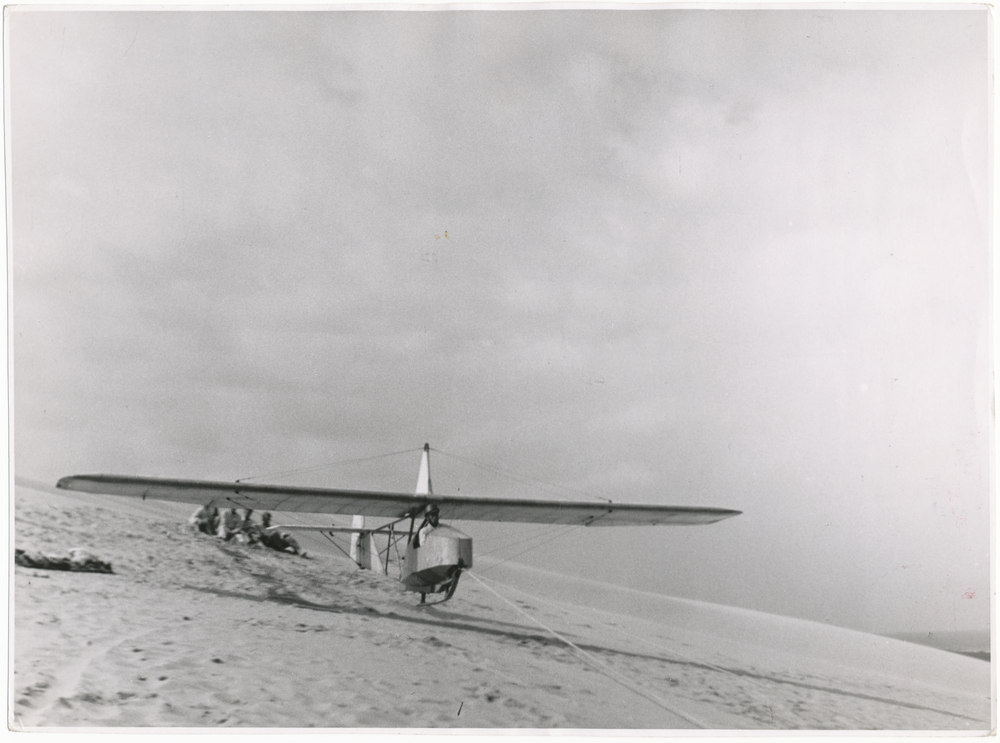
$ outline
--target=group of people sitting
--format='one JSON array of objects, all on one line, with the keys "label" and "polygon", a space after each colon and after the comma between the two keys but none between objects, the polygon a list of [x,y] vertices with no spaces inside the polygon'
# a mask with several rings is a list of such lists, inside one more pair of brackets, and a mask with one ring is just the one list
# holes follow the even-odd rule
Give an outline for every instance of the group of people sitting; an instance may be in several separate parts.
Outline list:
[{"label": "group of people sitting", "polygon": [[206,505],[197,509],[188,520],[189,527],[195,531],[215,536],[226,541],[234,540],[249,545],[260,545],[282,552],[289,550],[293,553],[304,557],[306,554],[292,535],[271,526],[271,515],[268,511],[262,514],[260,525],[253,522],[253,509],[245,509],[241,516],[238,509],[232,508],[219,509],[213,505]]}]

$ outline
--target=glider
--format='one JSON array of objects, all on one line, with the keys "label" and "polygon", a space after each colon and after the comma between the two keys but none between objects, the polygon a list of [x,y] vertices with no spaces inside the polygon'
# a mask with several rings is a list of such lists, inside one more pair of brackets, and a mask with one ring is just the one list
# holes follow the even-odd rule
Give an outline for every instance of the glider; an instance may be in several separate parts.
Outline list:
[{"label": "glider", "polygon": [[[352,527],[282,525],[271,528],[320,531],[330,537],[339,532],[352,534],[350,557],[361,566],[387,573],[389,550],[394,548],[401,565],[401,581],[407,590],[420,592],[422,604],[427,593],[444,593],[446,601],[454,594],[462,569],[472,568],[472,539],[458,530],[440,523],[440,519],[592,526],[706,525],[741,514],[738,510],[718,508],[568,501],[440,495],[433,493],[430,480],[429,445],[424,445],[415,494],[403,493],[108,475],[75,475],[60,479],[56,486],[61,489],[230,508],[322,514],[354,514]],[[364,520],[367,516],[393,519],[390,523],[367,529]],[[385,549],[380,551],[375,540],[376,533],[389,537]],[[398,543],[405,535],[406,555],[399,555]],[[410,521],[407,529],[396,529],[398,523]],[[417,518],[424,519],[419,527],[415,527]]]}]

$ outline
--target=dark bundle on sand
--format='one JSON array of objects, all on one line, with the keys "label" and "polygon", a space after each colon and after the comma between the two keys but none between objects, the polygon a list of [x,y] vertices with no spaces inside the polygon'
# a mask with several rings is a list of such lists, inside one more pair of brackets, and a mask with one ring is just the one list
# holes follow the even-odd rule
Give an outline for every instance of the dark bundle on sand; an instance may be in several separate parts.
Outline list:
[{"label": "dark bundle on sand", "polygon": [[37,551],[28,551],[20,549],[15,549],[15,564],[20,566],[44,569],[80,572],[113,573],[111,563],[100,560],[85,550],[79,549],[70,549],[70,557],[51,557]]}]

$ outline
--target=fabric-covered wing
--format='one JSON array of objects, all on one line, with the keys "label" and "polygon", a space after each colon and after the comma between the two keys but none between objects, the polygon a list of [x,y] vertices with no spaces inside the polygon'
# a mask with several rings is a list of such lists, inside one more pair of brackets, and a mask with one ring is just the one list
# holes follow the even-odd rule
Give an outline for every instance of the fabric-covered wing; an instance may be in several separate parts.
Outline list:
[{"label": "fabric-covered wing", "polygon": [[671,524],[682,525],[707,524],[738,515],[740,511],[718,508],[498,498],[439,495],[415,495],[399,493],[283,486],[105,475],[80,475],[62,478],[56,485],[61,489],[226,507],[250,508],[258,510],[400,518],[418,514],[429,502],[439,507],[441,521],[462,520],[539,523],[594,526],[622,526]]}]

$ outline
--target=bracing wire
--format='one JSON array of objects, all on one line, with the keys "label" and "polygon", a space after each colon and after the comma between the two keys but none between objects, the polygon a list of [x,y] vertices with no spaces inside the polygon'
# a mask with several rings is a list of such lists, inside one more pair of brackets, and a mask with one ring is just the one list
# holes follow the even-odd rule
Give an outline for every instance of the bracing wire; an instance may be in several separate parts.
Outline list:
[{"label": "bracing wire", "polygon": [[504,548],[543,536],[553,535],[551,537],[530,546],[512,555],[506,557],[494,564],[484,569],[484,571],[494,569],[509,562],[515,558],[537,549],[558,539],[579,527],[580,526],[575,524],[564,527],[560,526],[541,534],[534,535],[489,552],[483,553],[483,556],[494,554]]},{"label": "bracing wire", "polygon": [[611,680],[673,714],[701,729],[708,729],[708,725],[697,719],[672,707],[659,697],[644,690],[633,683],[626,677],[577,645],[522,609],[488,585],[475,573],[471,571],[467,571],[480,585],[492,593],[522,615],[568,646],[584,661]]},{"label": "bracing wire", "polygon": [[422,448],[414,448],[406,450],[364,457],[348,459],[311,467],[270,473],[240,478],[236,480],[237,483],[260,479],[265,477],[274,478],[308,473],[339,466],[357,463],[417,452],[422,450]]},{"label": "bracing wire", "polygon": [[485,557],[537,539],[546,537],[565,528],[575,528],[577,525],[556,524],[543,526],[541,530],[530,533],[528,535],[501,545],[489,551],[480,553]]},{"label": "bracing wire", "polygon": [[492,474],[504,476],[520,484],[528,485],[554,496],[563,497],[568,493],[578,495],[583,495],[608,502],[613,502],[609,499],[596,496],[577,489],[549,482],[523,474],[510,471],[495,465],[485,464],[437,449],[432,447],[432,451],[442,455],[481,469]]}]

